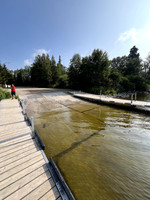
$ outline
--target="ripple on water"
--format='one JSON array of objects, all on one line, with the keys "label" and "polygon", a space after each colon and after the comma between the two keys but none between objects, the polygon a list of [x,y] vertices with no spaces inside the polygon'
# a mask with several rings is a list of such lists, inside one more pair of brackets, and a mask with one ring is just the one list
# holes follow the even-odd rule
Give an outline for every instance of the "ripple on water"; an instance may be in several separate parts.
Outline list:
[{"label": "ripple on water", "polygon": [[149,188],[150,182],[150,137],[149,124],[150,118],[143,115],[105,106],[100,106],[93,104],[73,105],[65,111],[49,113],[36,119],[36,128],[45,144],[47,157],[53,157],[66,181],[75,195],[76,199],[81,200],[99,200],[104,199],[110,200],[114,199],[143,200],[150,199],[150,192]]}]

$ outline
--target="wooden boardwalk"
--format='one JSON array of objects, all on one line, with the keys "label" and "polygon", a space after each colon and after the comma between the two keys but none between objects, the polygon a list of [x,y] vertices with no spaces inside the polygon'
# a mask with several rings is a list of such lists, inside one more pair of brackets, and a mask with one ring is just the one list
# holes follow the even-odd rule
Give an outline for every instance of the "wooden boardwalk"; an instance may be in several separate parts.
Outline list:
[{"label": "wooden boardwalk", "polygon": [[134,99],[131,103],[131,100],[119,99],[111,97],[109,97],[102,95],[101,96],[99,95],[90,94],[86,93],[72,93],[74,97],[81,98],[81,99],[90,101],[98,103],[102,103],[110,105],[113,105],[123,107],[128,107],[138,109],[138,110],[150,112],[150,102],[140,101],[136,101]]},{"label": "wooden boardwalk", "polygon": [[40,150],[35,141],[31,137],[31,130],[24,120],[21,107],[19,107],[18,101],[9,99],[10,100],[4,100],[0,102],[0,199],[8,199],[12,200],[27,199],[33,200],[37,199],[46,200],[46,199],[55,200],[53,199],[61,200],[60,193],[59,193],[51,175],[49,171],[41,149]]}]

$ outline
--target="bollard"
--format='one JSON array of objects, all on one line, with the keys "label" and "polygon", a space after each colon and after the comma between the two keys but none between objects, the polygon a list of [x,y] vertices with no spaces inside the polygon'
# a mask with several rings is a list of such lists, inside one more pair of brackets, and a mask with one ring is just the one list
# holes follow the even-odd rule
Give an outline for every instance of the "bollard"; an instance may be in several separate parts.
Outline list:
[{"label": "bollard", "polygon": [[32,115],[31,119],[31,123],[32,133],[33,134],[31,135],[33,140],[35,137],[34,124],[34,117]]}]

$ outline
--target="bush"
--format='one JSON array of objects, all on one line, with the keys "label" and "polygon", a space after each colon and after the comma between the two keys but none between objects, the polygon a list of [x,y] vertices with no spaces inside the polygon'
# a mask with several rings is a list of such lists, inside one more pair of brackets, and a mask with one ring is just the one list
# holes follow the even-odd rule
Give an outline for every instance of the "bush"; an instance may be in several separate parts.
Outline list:
[{"label": "bush", "polygon": [[0,100],[5,99],[7,99],[11,97],[11,94],[8,92],[6,92],[2,90],[0,90]]},{"label": "bush", "polygon": [[116,93],[117,92],[113,89],[107,89],[104,93],[104,94],[111,95],[115,95]]},{"label": "bush", "polygon": [[102,94],[106,94],[104,95],[108,94],[106,95],[112,95],[116,94],[116,91],[113,89],[108,89],[104,87],[101,87],[97,88],[91,88],[89,92],[94,94],[98,94],[99,96],[100,92]]},{"label": "bush", "polygon": [[9,92],[5,92],[5,98],[7,99],[11,98],[11,94]]},{"label": "bush", "polygon": [[5,94],[1,89],[0,92],[0,100],[5,99]]}]

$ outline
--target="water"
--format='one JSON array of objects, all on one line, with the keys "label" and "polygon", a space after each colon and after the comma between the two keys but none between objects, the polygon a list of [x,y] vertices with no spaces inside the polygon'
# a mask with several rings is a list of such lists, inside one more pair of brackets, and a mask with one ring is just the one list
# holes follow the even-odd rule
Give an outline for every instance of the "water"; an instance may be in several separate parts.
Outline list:
[{"label": "water", "polygon": [[146,101],[150,102],[150,93],[137,93],[137,100]]},{"label": "water", "polygon": [[124,199],[131,200],[150,200],[150,121],[150,117],[144,115],[109,107],[88,103],[86,104],[78,104],[70,106],[64,110],[45,114],[39,118],[36,119],[35,126],[46,147],[45,152],[48,158],[53,157],[62,174],[77,200],[120,200]]},{"label": "water", "polygon": [[[150,91],[149,93],[145,92],[146,93],[142,92],[144,93],[140,92],[142,93],[136,93],[136,100],[139,101],[143,101],[150,102]],[[123,95],[120,97],[119,98],[131,100],[131,94],[127,94],[127,96],[125,95],[126,96]],[[133,99],[135,99],[135,93],[133,93]]]}]

